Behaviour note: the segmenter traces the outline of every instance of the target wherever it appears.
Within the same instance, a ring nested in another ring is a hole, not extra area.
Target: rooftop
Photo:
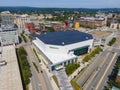
[[[31,36],[36,37],[38,38],[46,44],[57,45],[63,45],[61,46],[66,45],[76,43],[91,39],[93,39],[92,35],[82,32],[80,32],[76,30],[67,30],[69,31],[64,31],[50,32],[39,35],[34,34]]]
[[[72,59],[78,57],[73,54],[62,54],[50,53],[44,50],[40,47],[38,46],[40,46],[37,40],[35,40],[33,41],[36,46],[47,56],[47,59],[48,57],[50,61],[49,64],[53,63],[51,64],[56,64],[62,62],[66,60]]]
[[[3,46],[2,59],[4,60],[8,63],[7,64],[3,66],[0,66],[0,83],[1,81],[0,86],[0,90],[23,90],[21,78],[19,68],[17,59],[16,55],[15,48],[14,46],[5,46],[4,48]]]
[[[96,30],[89,33],[90,34],[95,35],[106,38],[107,37],[112,34],[112,32],[100,31]]]

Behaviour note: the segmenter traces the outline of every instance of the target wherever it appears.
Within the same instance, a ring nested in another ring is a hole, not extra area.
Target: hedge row
[[[17,49],[17,53],[20,66],[21,72],[23,79],[24,82],[23,83],[26,87],[30,82],[30,78],[32,74],[31,73],[30,66],[27,60],[27,53],[23,47],[21,47]]]
[[[73,80],[70,81],[72,86],[74,89],[75,90],[82,90],[78,84]]]
[[[41,61],[35,49],[33,47],[33,50],[35,54],[38,59],[39,62],[41,62]]]
[[[21,33],[21,37],[23,38],[24,42],[27,42],[27,40],[23,33]]]
[[[103,50],[99,47],[98,47],[88,55],[82,60],[85,62],[87,62],[93,58],[91,57],[93,57],[101,51]]]

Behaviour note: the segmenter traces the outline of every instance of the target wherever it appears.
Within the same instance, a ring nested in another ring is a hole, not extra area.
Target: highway
[[[115,64],[116,60],[116,56],[119,55],[117,53],[113,53],[112,49],[111,52],[108,52],[109,54],[106,59],[104,63],[99,66],[99,69],[97,69],[93,76],[94,77],[87,82],[89,83],[85,83],[87,84],[83,87],[83,90],[102,90],[106,84],[106,82],[108,79],[108,77],[111,73],[112,69]]]
[[[104,57],[106,57],[108,52],[108,50],[106,50],[102,52],[96,59],[97,60],[95,60],[84,70],[77,76],[75,80],[76,80],[77,84],[82,87],[83,85],[84,87],[84,85],[87,81],[93,72],[98,69],[98,66],[104,61]]]
[[[108,77],[111,73],[117,59],[116,59],[119,54],[120,56],[120,39],[118,36],[116,42],[113,46],[112,46],[105,49],[91,64],[77,76],[77,78],[75,79],[78,84],[79,85],[81,86],[83,90],[102,90],[104,87],[105,86],[107,85]]]

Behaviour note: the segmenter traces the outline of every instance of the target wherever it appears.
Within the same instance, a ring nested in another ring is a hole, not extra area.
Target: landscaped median
[[[111,41],[109,41],[108,45],[111,46],[116,42],[116,38],[114,36],[114,39],[113,37]]]
[[[28,85],[30,82],[30,78],[32,74],[31,73],[30,66],[27,60],[27,53],[23,47],[21,47],[17,49],[17,53],[19,65],[20,67],[21,75],[24,87],[24,90],[28,90]]]
[[[33,47],[33,50],[40,64],[41,61],[35,49]]]
[[[57,77],[54,75],[52,76],[55,82],[59,89],[59,85]]]
[[[38,73],[39,73],[39,70],[36,64],[34,63],[36,62],[32,62]]]
[[[22,39],[23,37],[24,42],[27,42],[27,40],[26,36],[22,33],[21,34]]]
[[[73,80],[71,80],[71,84],[74,89],[75,90],[82,90],[78,84]]]
[[[83,59],[83,62],[87,62],[92,59],[95,55],[100,53],[102,50],[100,47],[98,47],[94,50]]]

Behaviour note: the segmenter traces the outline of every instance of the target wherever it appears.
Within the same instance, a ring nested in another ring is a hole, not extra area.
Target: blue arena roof
[[[63,45],[61,46],[71,44],[84,41],[86,40],[93,39],[92,35],[86,33],[80,32],[76,30],[70,30],[68,31],[64,31],[50,32],[45,33],[40,35],[34,34],[32,34],[33,37],[37,37],[38,38],[46,44],[59,45]]]

